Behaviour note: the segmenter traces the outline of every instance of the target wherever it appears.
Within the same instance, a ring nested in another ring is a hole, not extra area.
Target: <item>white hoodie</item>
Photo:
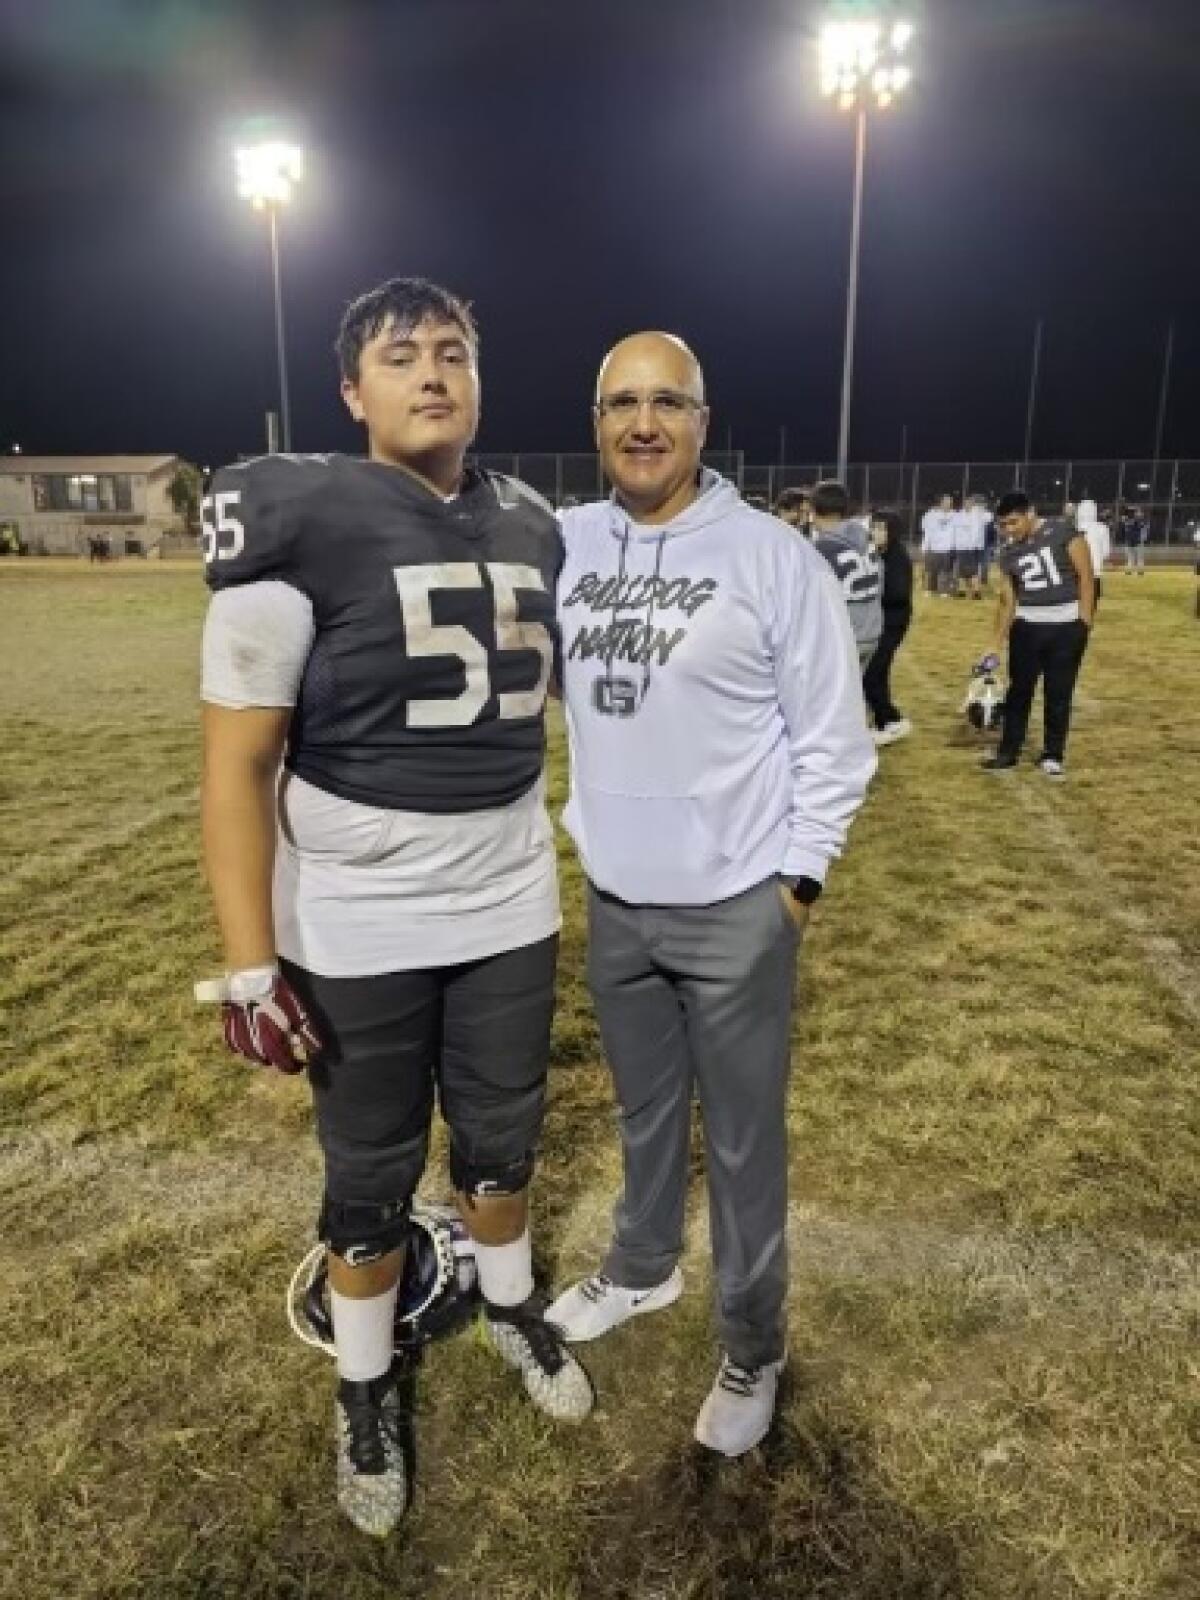
[[[730,483],[705,469],[698,498],[672,522],[660,527],[633,524],[613,500],[563,513],[565,555],[558,596],[563,682],[571,749],[571,795],[563,817],[592,883],[633,904],[700,905],[721,901],[777,874],[823,878],[838,854],[877,764],[866,727],[857,654],[837,582],[819,553],[776,518],[747,507]]]
[[[1085,499],[1077,506],[1076,525],[1088,544],[1096,577],[1102,578],[1105,567],[1111,555],[1112,544],[1111,533],[1108,525],[1099,519],[1097,503],[1090,499]]]
[[[921,551],[925,554],[948,553],[955,549],[954,519],[957,513],[934,507],[925,513],[922,520],[922,534]]]

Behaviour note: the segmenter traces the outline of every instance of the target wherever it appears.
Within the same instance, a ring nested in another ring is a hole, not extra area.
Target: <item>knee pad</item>
[[[531,1180],[535,1165],[535,1155],[531,1150],[517,1160],[504,1162],[467,1161],[452,1143],[449,1163],[452,1182],[456,1190],[472,1197],[481,1198],[516,1195],[527,1188]]]
[[[331,1252],[353,1267],[366,1265],[379,1260],[390,1252],[404,1247],[409,1238],[411,1198],[379,1204],[335,1201],[327,1193],[323,1200],[318,1226],[318,1234]]]

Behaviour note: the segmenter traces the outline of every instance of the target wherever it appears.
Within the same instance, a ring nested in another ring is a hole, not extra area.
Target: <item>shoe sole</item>
[[[547,1319],[557,1327],[565,1343],[572,1345],[591,1343],[614,1331],[635,1317],[668,1308],[680,1298],[684,1284],[682,1272],[676,1267],[668,1280],[648,1295],[646,1300],[634,1306],[617,1321],[595,1332],[576,1334],[568,1332],[547,1312]]]

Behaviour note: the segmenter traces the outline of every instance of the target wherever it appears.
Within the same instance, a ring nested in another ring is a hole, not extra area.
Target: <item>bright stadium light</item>
[[[269,140],[240,147],[234,151],[237,191],[240,197],[249,200],[255,209],[268,213],[279,386],[279,400],[282,449],[286,452],[291,450],[290,406],[287,375],[280,259],[279,212],[291,199],[295,187],[304,177],[304,152],[299,146],[279,140]]]
[[[239,196],[250,200],[256,209],[285,204],[291,199],[294,186],[302,180],[304,173],[304,156],[301,148],[281,141],[271,141],[240,148],[234,152]]]
[[[888,31],[881,22],[872,20],[839,20],[826,23],[821,32],[819,42],[819,76],[821,93],[827,97],[837,97],[843,109],[860,108],[874,98],[876,104],[888,103],[911,85],[912,72],[904,58],[915,33],[910,23],[898,23]]]
[[[852,391],[862,215],[862,205],[868,109],[887,111],[912,85],[913,71],[907,57],[915,32],[912,23],[898,22],[888,25],[877,19],[830,19],[821,29],[818,45],[818,75],[821,95],[835,101],[840,111],[856,113],[857,133],[851,243],[838,448],[838,477],[844,482],[847,473],[851,395]]]

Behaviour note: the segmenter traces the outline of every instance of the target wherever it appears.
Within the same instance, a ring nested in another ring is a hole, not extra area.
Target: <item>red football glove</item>
[[[224,1040],[230,1051],[258,1065],[272,1066],[289,1075],[302,1071],[323,1045],[300,998],[275,965],[231,973],[214,984],[197,984],[197,999],[221,1001]]]

